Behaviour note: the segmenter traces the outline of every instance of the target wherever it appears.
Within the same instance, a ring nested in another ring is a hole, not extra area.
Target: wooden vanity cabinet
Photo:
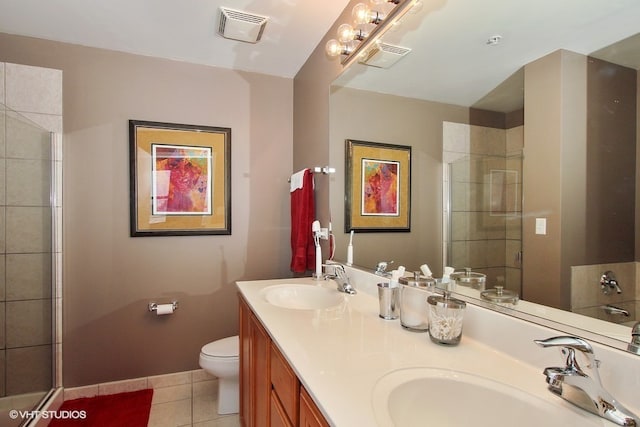
[[[295,373],[240,294],[239,299],[240,327],[240,422],[243,427],[328,427],[328,424],[306,390],[302,387]]]
[[[267,332],[251,311],[248,305],[241,298],[239,307],[240,319],[240,418],[242,426],[263,426],[267,424],[260,420],[269,420],[269,415],[271,384],[269,376],[269,367],[271,340]]]
[[[329,427],[329,425],[313,401],[304,387],[301,387],[300,395],[299,416],[299,427]]]

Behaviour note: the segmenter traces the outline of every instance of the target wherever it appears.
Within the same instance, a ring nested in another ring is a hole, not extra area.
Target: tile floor
[[[240,427],[238,414],[221,416],[217,414],[217,379],[201,370],[187,372],[108,383],[65,390],[65,400],[102,394],[109,394],[136,390],[153,387],[154,391],[148,427]]]

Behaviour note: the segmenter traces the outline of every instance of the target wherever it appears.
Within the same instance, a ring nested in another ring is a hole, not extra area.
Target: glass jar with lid
[[[413,277],[403,277],[398,280],[401,285],[400,298],[400,317],[401,325],[404,329],[415,332],[427,332],[429,325],[429,318],[427,298],[429,297],[435,288],[435,280],[430,277],[421,277],[420,272],[416,271]]]
[[[461,341],[465,306],[466,308],[466,302],[452,298],[449,291],[445,291],[443,295],[435,295],[429,296],[427,300],[429,307],[429,334],[431,341],[439,344],[450,345],[456,345]]]

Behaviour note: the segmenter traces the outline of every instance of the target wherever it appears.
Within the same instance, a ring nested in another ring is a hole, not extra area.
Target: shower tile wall
[[[0,278],[0,397],[50,389],[54,382],[52,365],[53,345],[57,350],[61,348],[60,333],[52,337],[51,329],[54,307],[60,307],[61,292],[52,292],[51,279],[52,273],[56,272],[56,291],[61,287],[61,244],[52,245],[53,231],[60,235],[61,221],[53,228],[51,221],[50,175],[52,167],[61,177],[62,163],[60,139],[62,132],[62,71],[0,62],[0,101],[3,109],[0,121]],[[54,208],[59,217],[62,212],[61,179],[55,182]],[[50,131],[57,134],[52,153]],[[56,310],[57,326],[61,315]],[[52,255],[56,261],[52,267]],[[33,123],[43,128],[39,130]]]
[[[449,204],[451,221],[447,245],[450,247],[448,264],[458,269],[470,267],[475,271],[487,274],[488,288],[499,284],[520,293],[520,264],[518,256],[521,250],[521,156],[523,144],[523,126],[507,130],[446,122],[443,125],[443,159],[446,166],[445,184],[450,189]]]

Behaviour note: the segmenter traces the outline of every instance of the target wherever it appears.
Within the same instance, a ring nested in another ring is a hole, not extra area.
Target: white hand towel
[[[303,187],[303,182],[304,174],[307,169],[304,169],[300,171],[293,174],[290,179],[290,192],[293,192],[298,189],[302,189]]]

